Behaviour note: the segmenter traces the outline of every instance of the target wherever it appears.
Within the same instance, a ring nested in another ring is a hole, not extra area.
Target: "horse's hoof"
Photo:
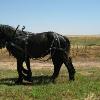
[[[25,80],[29,82],[32,82],[32,78],[28,76],[24,77],[24,81]]]
[[[70,78],[69,81],[74,81],[76,79],[74,78]]]
[[[15,84],[19,85],[22,84],[22,80],[19,80],[15,81]]]
[[[69,75],[69,81],[74,81],[75,79],[75,74],[74,76],[75,73],[71,75]]]
[[[32,78],[28,78],[27,80],[28,82],[32,82]]]
[[[50,79],[50,82],[55,83],[55,80],[52,76]]]

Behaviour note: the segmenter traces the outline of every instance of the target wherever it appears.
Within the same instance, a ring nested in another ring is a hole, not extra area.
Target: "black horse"
[[[12,54],[17,60],[17,68],[18,74],[19,76],[17,81],[15,82],[18,83],[22,83],[23,79],[28,79],[26,80],[31,81],[32,71],[31,73],[30,64],[30,58],[38,58],[46,56],[47,54],[51,54],[51,58],[54,66],[54,72],[52,76],[51,77],[52,80],[56,80],[55,79],[58,75],[61,67],[63,63],[64,63],[68,70],[69,74],[69,80],[74,80],[75,70],[72,63],[71,58],[69,54],[70,54],[70,41],[66,37],[54,32],[45,32],[36,34],[29,32],[28,32],[21,30],[16,29],[8,25],[0,25],[0,48],[2,48],[6,47],[10,54]],[[23,66],[23,62],[25,62],[27,67],[27,71]],[[25,77],[24,73],[28,75]]]

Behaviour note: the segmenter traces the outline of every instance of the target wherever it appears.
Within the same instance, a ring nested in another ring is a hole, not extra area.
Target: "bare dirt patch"
[[[51,62],[39,62],[39,61],[35,61],[35,62],[32,61],[31,63],[31,69],[53,69],[53,64]],[[89,67],[100,67],[100,62],[75,62],[73,63],[74,64],[75,68],[89,68]],[[13,62],[2,61],[2,62],[0,62],[0,70],[16,70],[17,67],[16,67],[17,65],[16,65],[16,62],[14,61]],[[25,67],[25,64],[22,65]],[[65,68],[63,67],[63,68]],[[64,65],[63,65],[64,66]]]
[[[15,61],[13,62],[9,62],[5,61],[7,62],[0,62],[0,70],[16,70],[17,66],[16,62]],[[51,69],[53,66],[53,64],[52,63],[44,62],[46,63],[35,62],[31,62],[31,68],[34,69],[40,69],[44,68],[49,69],[47,68]],[[24,62],[23,66],[26,67],[25,63]]]

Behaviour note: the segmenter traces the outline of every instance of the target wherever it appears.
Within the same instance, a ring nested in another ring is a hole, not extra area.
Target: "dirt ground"
[[[5,51],[5,54],[3,50],[3,55],[1,52],[0,55],[0,70],[16,70],[17,66],[16,63],[16,59],[11,56],[9,56],[8,52]],[[74,58],[73,60],[73,64],[75,67],[76,68],[81,68],[79,67],[83,68],[96,67],[100,67],[100,58],[99,60],[95,60],[91,59],[93,60],[88,59],[85,57],[86,58],[82,57],[84,58],[78,58],[78,61],[77,58]],[[31,69],[53,69],[53,66],[52,61],[46,61],[46,62],[38,60],[31,60]],[[42,60],[46,59],[45,60],[49,57],[47,57]],[[22,65],[25,67],[25,64]],[[64,66],[63,68],[65,68]]]
[[[35,61],[31,61],[31,69],[53,69],[53,66],[52,62],[45,62]],[[73,62],[73,64],[75,67],[76,68],[81,68],[79,67],[83,68],[86,67],[84,68],[88,67],[86,68],[93,67],[100,67],[100,62],[84,62],[76,61],[78,62]],[[0,63],[0,70],[16,70],[17,66],[16,68],[16,61],[3,61],[1,62]],[[25,64],[22,65],[25,67]],[[64,65],[63,64],[63,66],[64,66]]]

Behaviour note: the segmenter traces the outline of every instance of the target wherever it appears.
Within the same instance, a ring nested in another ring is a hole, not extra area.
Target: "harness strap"
[[[50,60],[52,58],[55,53],[55,51],[56,49],[61,47],[60,42],[60,40],[57,33],[54,33],[53,37],[54,35],[54,38],[51,45],[50,50],[50,56],[51,54]],[[53,48],[54,52],[52,53],[51,53]],[[57,44],[58,42],[58,46]],[[56,46],[53,46],[54,45]]]
[[[25,43],[25,60],[27,60],[28,55],[29,57],[27,49],[28,45],[28,35],[27,33],[25,40],[24,39]]]
[[[49,51],[51,56],[46,60],[44,61],[47,61],[53,57],[55,53],[56,50],[59,50],[65,52],[66,50],[62,48],[61,47],[60,39],[57,33],[55,33],[53,34],[54,38],[49,49],[47,51],[48,53]],[[27,57],[30,56],[31,58],[31,56],[28,51],[27,49],[28,47],[28,40],[29,34],[28,34],[26,35],[25,36],[25,40],[24,38],[25,44],[25,49],[24,49],[12,42],[10,42],[10,44],[19,50],[25,53],[25,60],[27,60]],[[22,32],[25,32],[23,31],[25,27],[24,26]],[[19,26],[19,24],[16,29],[17,30]],[[52,50],[54,50],[53,52],[52,54]],[[42,58],[42,57],[41,56],[41,58]],[[36,57],[36,59],[37,59],[37,58]]]
[[[24,42],[25,40],[25,50],[19,46],[12,42],[10,42],[11,45],[15,47],[21,51],[25,53],[25,60],[27,60],[27,57],[30,56],[28,52],[27,51],[28,39],[28,33],[25,37]],[[15,35],[16,35],[16,31],[17,31],[20,25],[18,25],[15,31]],[[25,25],[24,27],[23,25],[22,32],[25,32],[23,30],[25,29]]]
[[[23,25],[22,32],[25,32],[23,30],[25,29],[25,25],[24,27]]]
[[[59,37],[57,33],[55,33],[54,36],[55,41],[58,42],[58,48],[62,47],[61,46],[60,43],[60,41]],[[57,47],[57,44],[56,45]]]
[[[16,28],[14,33],[16,34],[16,32],[18,29],[20,25],[18,25],[17,28]]]

